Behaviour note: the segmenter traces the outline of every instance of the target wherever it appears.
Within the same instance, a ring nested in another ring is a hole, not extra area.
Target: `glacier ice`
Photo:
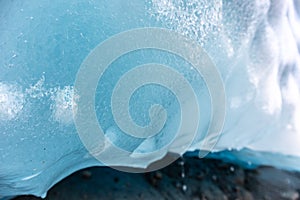
[[[92,156],[80,141],[72,116],[76,113],[76,102],[79,97],[74,90],[74,83],[78,69],[85,58],[98,44],[118,33],[136,28],[149,27],[164,27],[175,31],[198,42],[214,62],[222,77],[226,92],[226,116],[223,130],[217,143],[209,156],[226,159],[243,164],[254,165],[264,164],[286,169],[300,170],[300,45],[300,3],[296,0],[223,0],[178,0],[127,1],[117,0],[75,0],[64,2],[56,0],[50,1],[27,0],[29,1],[0,1],[0,198],[24,194],[33,194],[39,196],[45,196],[48,189],[57,182],[75,171],[86,167],[104,165]],[[111,96],[115,85],[125,72],[138,65],[154,62],[171,66],[185,77],[190,83],[199,102],[200,115],[199,130],[189,151],[199,150],[203,134],[207,130],[212,111],[209,92],[202,77],[183,59],[170,53],[149,49],[131,52],[114,61],[101,78],[96,90],[95,108],[98,120],[109,139],[117,146],[131,152],[148,152],[167,145],[180,123],[179,103],[174,94],[160,85],[148,85],[137,90],[130,99],[132,106],[130,113],[133,120],[141,126],[147,125],[151,120],[148,115],[149,108],[155,104],[162,105],[168,114],[162,134],[155,138],[148,140],[128,136],[116,125],[111,107]],[[165,156],[161,152],[142,163],[132,163],[125,166],[143,167]],[[126,162],[121,158],[117,158],[120,166]]]

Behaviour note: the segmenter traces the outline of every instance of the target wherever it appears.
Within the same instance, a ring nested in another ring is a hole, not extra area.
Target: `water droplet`
[[[216,181],[217,180],[217,176],[215,175],[212,176],[213,181]]]
[[[181,178],[185,178],[185,173],[183,171],[181,174]]]

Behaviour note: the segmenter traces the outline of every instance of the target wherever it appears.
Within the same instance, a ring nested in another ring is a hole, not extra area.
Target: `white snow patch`
[[[26,94],[27,94],[32,98],[40,98],[44,97],[47,93],[47,92],[44,87],[45,78],[43,75],[41,78],[36,84],[32,85],[27,89],[26,90]]]
[[[25,100],[24,95],[20,89],[16,86],[12,85],[8,85],[0,82],[0,120],[12,120],[16,119],[18,115],[22,110],[24,106]]]
[[[63,88],[57,88],[57,89],[55,94],[51,96],[52,101],[53,99],[53,103],[51,106],[52,111],[54,120],[60,123],[62,123],[68,125],[72,123],[73,123],[73,111],[74,109],[74,114],[76,114],[76,106],[77,108],[76,99],[78,99],[74,95],[74,87],[72,86],[66,86]],[[72,108],[74,107],[75,109]]]

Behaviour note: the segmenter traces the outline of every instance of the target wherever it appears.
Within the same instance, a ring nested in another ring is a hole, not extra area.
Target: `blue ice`
[[[56,183],[75,171],[92,166],[115,165],[144,168],[153,162],[162,158],[168,151],[168,147],[151,157],[144,158],[142,162],[129,162],[124,156],[110,156],[105,164],[96,159],[83,143],[74,124],[74,115],[76,115],[76,100],[82,98],[76,94],[74,83],[79,69],[84,60],[95,47],[116,34],[136,28],[153,27],[167,28],[198,43],[206,52],[217,68],[223,81],[226,95],[226,114],[223,128],[209,156],[220,158],[245,165],[267,165],[290,170],[300,170],[300,12],[300,3],[296,0],[246,0],[242,1],[224,0],[144,0],[123,1],[119,0],[78,0],[64,1],[28,0],[26,1],[0,1],[0,199],[23,194],[31,194],[44,197],[49,189]],[[124,55],[115,60],[103,74],[96,88],[95,105],[96,117],[106,136],[114,145],[129,152],[141,153],[151,152],[167,146],[181,124],[180,103],[173,92],[159,84],[149,84],[139,88],[133,93],[129,102],[129,110],[132,120],[141,127],[147,126],[151,121],[149,110],[154,105],[161,105],[167,114],[162,129],[157,136],[147,140],[126,134],[118,126],[112,112],[111,100],[114,88],[123,75],[137,66],[147,63],[158,63],[169,66],[180,74],[189,82],[199,106],[200,116],[196,136],[186,151],[195,152],[202,151],[201,146],[210,123],[213,111],[208,88],[204,79],[189,62],[174,54],[156,49],[140,49]],[[185,138],[179,138],[179,144],[184,146],[186,142]],[[109,154],[110,147],[103,146],[102,150]],[[159,109],[155,114],[161,114]]]

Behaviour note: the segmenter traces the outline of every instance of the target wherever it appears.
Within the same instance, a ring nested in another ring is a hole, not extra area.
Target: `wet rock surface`
[[[161,170],[144,174],[131,174],[117,171],[107,167],[97,167],[85,169],[77,172],[68,177],[57,184],[48,192],[46,199],[56,199],[60,200],[69,199],[106,199],[187,199],[198,200],[219,199],[227,200],[234,199],[246,200],[259,199],[276,199],[295,200],[300,199],[299,195],[300,191],[300,173],[284,171],[269,167],[262,167],[255,169],[244,169],[236,165],[217,160],[210,159],[184,158]],[[39,198],[31,196],[21,196],[14,199],[17,200],[38,200]]]

